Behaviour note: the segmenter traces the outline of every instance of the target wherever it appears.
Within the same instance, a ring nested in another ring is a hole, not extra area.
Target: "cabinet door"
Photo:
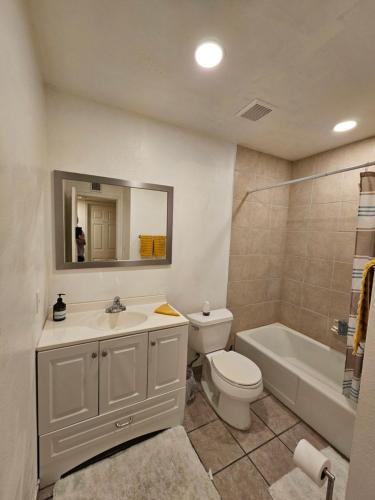
[[[165,393],[185,386],[186,376],[187,350],[187,327],[182,326],[155,331],[149,333],[149,358],[148,381],[148,396],[150,397]]]
[[[99,400],[100,414],[127,406],[142,400],[146,398],[147,382],[147,355],[148,333],[143,333],[99,342],[100,344],[100,367]]]
[[[98,342],[92,342],[64,348],[58,348],[38,353],[38,411],[39,433],[41,435],[64,427],[94,416],[98,415]]]

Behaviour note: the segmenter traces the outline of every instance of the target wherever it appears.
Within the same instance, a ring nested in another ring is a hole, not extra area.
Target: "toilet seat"
[[[245,389],[257,388],[262,382],[262,375],[258,366],[248,358],[234,351],[223,351],[219,354],[212,357],[212,366],[218,376],[223,380],[233,386]]]

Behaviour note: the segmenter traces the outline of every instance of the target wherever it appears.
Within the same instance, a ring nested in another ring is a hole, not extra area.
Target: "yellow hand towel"
[[[353,340],[353,354],[355,354],[361,341],[366,339],[367,326],[369,313],[372,288],[374,277],[374,273],[375,259],[372,259],[365,265],[362,277],[360,293],[360,297],[358,302],[357,317],[356,329]]]
[[[140,253],[141,257],[152,257],[153,253],[153,236],[149,235],[141,235],[139,236],[140,240]]]
[[[159,257],[164,257],[166,253],[166,236],[158,235],[159,236],[154,236],[154,256]]]
[[[181,315],[168,304],[166,304],[168,303],[160,305],[158,308],[156,308],[154,312],[160,314],[175,316],[179,316]]]

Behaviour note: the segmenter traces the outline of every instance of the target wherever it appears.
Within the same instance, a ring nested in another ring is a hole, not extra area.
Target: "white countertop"
[[[172,316],[154,313],[155,309],[166,301],[161,301],[142,303],[138,304],[134,303],[129,303],[126,299],[122,299],[123,303],[127,305],[127,312],[139,312],[147,315],[147,319],[138,325],[114,330],[104,330],[99,328],[96,323],[99,317],[104,314],[105,306],[111,304],[107,302],[101,302],[89,304],[75,305],[68,305],[66,320],[59,322],[55,322],[51,319],[47,319],[39,341],[36,350],[41,351],[78,344],[84,342],[97,341],[149,331],[189,324],[189,320],[182,315],[178,316]]]

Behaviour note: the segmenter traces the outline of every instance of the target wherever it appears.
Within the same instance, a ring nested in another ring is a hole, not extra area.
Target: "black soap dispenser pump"
[[[62,296],[66,294],[64,293],[58,293],[58,298],[56,303],[54,304],[53,309],[53,320],[56,321],[61,321],[65,320],[66,316],[66,305],[63,301]]]

